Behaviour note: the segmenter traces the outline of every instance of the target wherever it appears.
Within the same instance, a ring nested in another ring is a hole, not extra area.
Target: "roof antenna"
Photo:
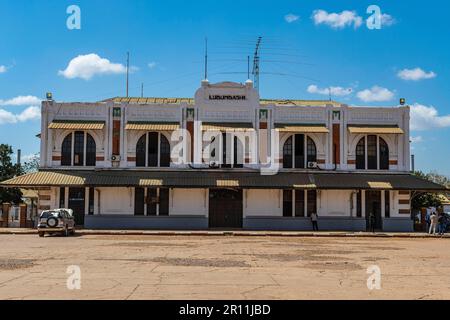
[[[126,75],[126,97],[129,97],[129,52],[127,52],[127,58]]]
[[[144,90],[144,83],[141,83],[141,98],[143,98]]]
[[[250,57],[248,54],[247,59],[247,78],[249,81],[250,77]]]
[[[206,36],[205,39],[205,56],[204,79],[207,80],[208,70],[208,41]]]
[[[259,93],[259,84],[260,66],[260,62],[259,51],[261,43],[262,38],[260,35],[257,39],[254,55],[253,62],[253,69],[252,73],[254,77],[254,86],[257,90]]]

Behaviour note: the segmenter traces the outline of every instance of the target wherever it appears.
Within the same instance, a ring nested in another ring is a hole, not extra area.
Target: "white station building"
[[[354,107],[332,101],[279,100],[261,99],[250,80],[243,84],[230,82],[212,84],[204,80],[193,98],[115,98],[93,103],[63,103],[47,100],[42,103],[41,160],[39,171],[2,182],[1,187],[17,187],[39,190],[39,210],[66,207],[74,210],[77,223],[87,228],[151,229],[204,229],[213,228],[259,230],[311,230],[310,214],[316,212],[319,217],[319,227],[323,230],[365,231],[369,226],[369,215],[374,215],[376,229],[387,231],[413,231],[410,202],[412,191],[442,191],[443,187],[410,175],[410,110],[408,106],[384,107]]]

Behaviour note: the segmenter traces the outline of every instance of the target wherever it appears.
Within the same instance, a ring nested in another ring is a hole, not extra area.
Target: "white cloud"
[[[155,68],[157,64],[157,63],[153,61],[149,63],[148,62],[148,67],[151,69]]]
[[[286,15],[285,14],[284,18],[286,22],[291,23],[292,23],[299,20],[300,18],[301,17],[292,13],[290,13]]]
[[[7,106],[15,106],[34,105],[40,105],[42,100],[35,96],[28,95],[26,96],[19,96],[12,98],[8,100],[1,100],[0,98],[0,105]]]
[[[411,81],[416,81],[435,78],[437,75],[433,71],[427,72],[422,69],[418,67],[417,68],[411,69],[404,69],[398,72],[397,76],[402,79],[404,80]]]
[[[381,17],[381,26],[391,26],[395,24],[397,22],[395,18],[388,14],[382,14]]]
[[[98,55],[94,53],[84,55],[80,55],[72,59],[65,70],[61,70],[57,73],[63,76],[68,79],[80,78],[86,80],[90,79],[96,75],[119,74],[126,73],[126,66],[118,63],[111,63],[108,59],[102,58]],[[135,70],[138,69],[134,67],[129,70]]]
[[[363,90],[358,92],[357,96],[361,101],[366,102],[382,102],[389,101],[393,99],[395,94],[391,91],[386,88],[381,87],[377,86],[373,86],[372,88]]]
[[[315,85],[311,85],[307,87],[307,92],[314,94],[329,95],[331,92],[331,95],[336,96],[345,96],[349,95],[353,92],[353,88],[345,88],[338,86],[332,86],[328,88],[319,88],[319,87]]]
[[[423,137],[421,136],[412,137],[411,135],[410,139],[411,143],[414,143],[415,144],[423,142]]]
[[[441,128],[450,127],[450,115],[440,116],[436,108],[432,106],[427,106],[416,103],[417,104],[411,105],[411,130],[420,131]]]
[[[20,113],[16,114],[13,113],[5,110],[4,109],[0,109],[0,126],[1,124],[5,124],[7,123],[12,124],[20,122],[25,122],[31,120],[36,120],[40,119],[41,115],[40,108],[35,106],[30,106]]]
[[[7,71],[7,67],[3,65],[0,65],[0,73],[5,73]]]
[[[361,26],[364,20],[354,11],[345,10],[340,13],[329,13],[324,10],[314,10],[312,17],[316,25],[324,24],[329,26],[334,29],[341,29],[353,25],[355,29]]]

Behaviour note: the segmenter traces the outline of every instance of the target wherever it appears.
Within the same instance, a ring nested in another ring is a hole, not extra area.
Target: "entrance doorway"
[[[242,190],[228,189],[209,189],[209,228],[242,228],[243,218],[243,194]]]
[[[371,214],[373,214],[375,218],[375,220],[374,229],[379,231],[382,230],[382,226],[381,205],[381,191],[375,191],[369,190],[365,192],[366,208],[366,227],[368,231],[370,228],[370,218]]]
[[[69,188],[68,207],[73,210],[73,212],[75,220],[75,224],[78,225],[84,225],[85,207],[85,188]]]

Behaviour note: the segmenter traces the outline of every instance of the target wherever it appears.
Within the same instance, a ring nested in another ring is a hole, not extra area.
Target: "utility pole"
[[[130,56],[128,51],[127,54],[127,59],[126,76],[126,97],[129,97],[129,56]]]
[[[141,83],[141,98],[143,98],[144,92],[144,83]]]
[[[414,172],[415,172],[415,156],[413,153],[411,156],[411,171]]]
[[[257,39],[254,55],[253,62],[253,69],[252,73],[254,77],[254,86],[257,90],[259,93],[259,77],[260,73],[259,64],[260,61],[259,52],[260,47],[262,38],[260,35]]]

